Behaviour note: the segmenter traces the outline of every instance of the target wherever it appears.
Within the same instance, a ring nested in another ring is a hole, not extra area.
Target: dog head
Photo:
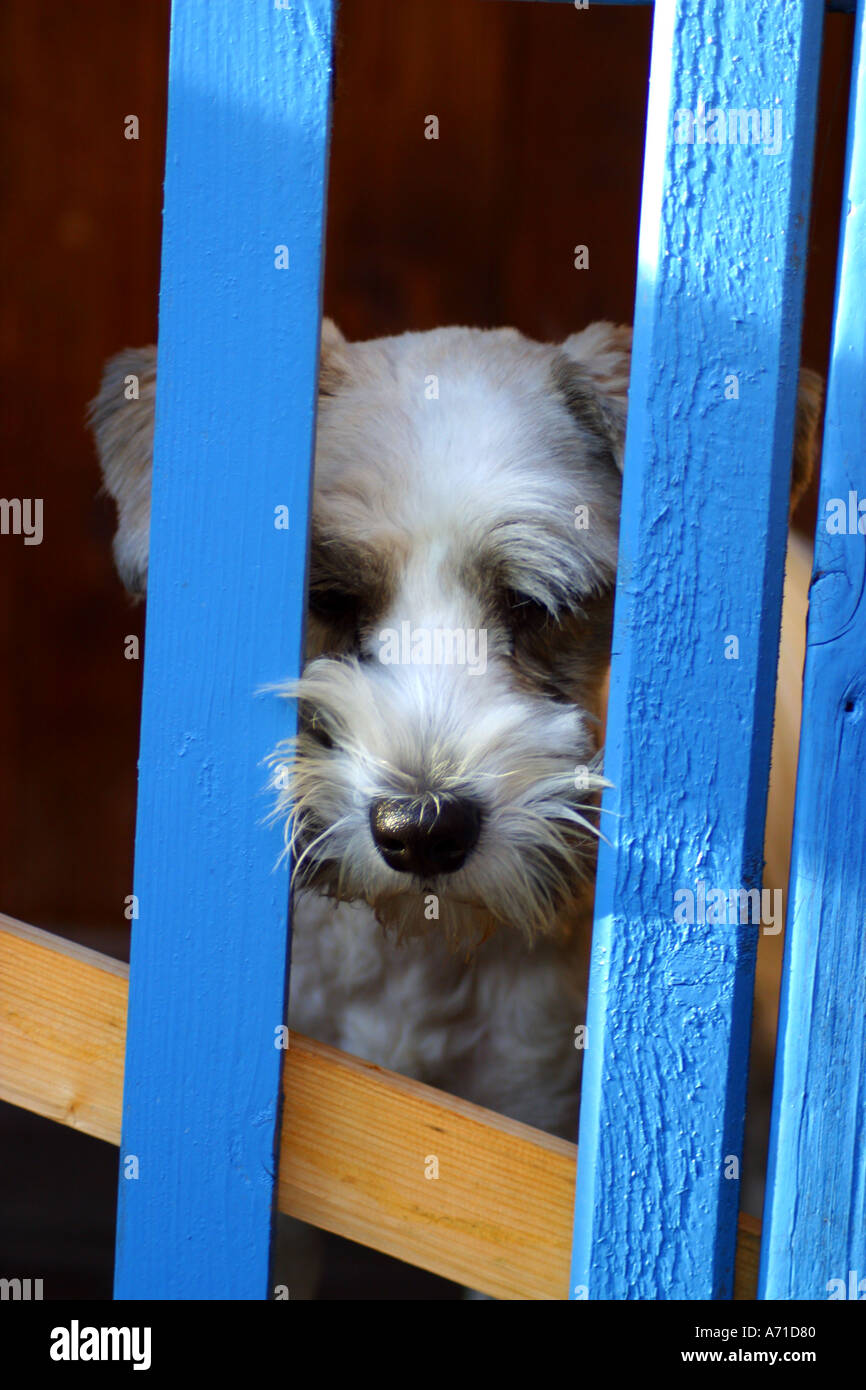
[[[556,345],[534,343],[512,330],[447,329],[351,344],[326,320],[323,330],[310,565],[306,665],[301,679],[281,692],[299,701],[300,733],[272,755],[278,812],[285,820],[296,882],[346,900],[366,900],[384,923],[406,934],[438,929],[456,942],[475,942],[503,924],[533,935],[568,931],[579,915],[583,885],[591,883],[598,820],[600,706],[611,632],[631,330],[598,323]],[[119,504],[116,562],[130,588],[146,587],[148,497],[155,362],[152,350],[113,359],[91,412],[108,488]],[[142,381],[139,401],[125,403],[121,383],[132,372]],[[801,420],[798,437],[814,437]]]

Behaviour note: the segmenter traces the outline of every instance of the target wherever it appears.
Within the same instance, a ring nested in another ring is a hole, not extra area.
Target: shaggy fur
[[[290,1007],[292,1026],[318,1039],[570,1139],[576,1136],[580,1056],[573,1033],[582,1020],[601,769],[599,750],[611,627],[631,332],[598,323],[556,345],[533,343],[513,330],[452,329],[351,344],[327,321],[323,333],[311,555],[307,663],[301,680],[278,693],[300,702],[300,736],[273,751],[275,813],[285,824],[296,889]],[[91,412],[108,489],[118,502],[117,564],[134,592],[146,587],[148,505],[155,357],[149,349],[113,359]],[[471,805],[480,825],[477,842],[456,870],[420,880],[389,865],[371,833],[371,808],[382,800]],[[484,669],[457,660],[384,661],[383,635],[405,627],[484,639]],[[796,489],[808,479],[820,408],[820,382],[804,373],[797,436]],[[141,400],[125,401],[122,380],[132,371],[142,378]]]

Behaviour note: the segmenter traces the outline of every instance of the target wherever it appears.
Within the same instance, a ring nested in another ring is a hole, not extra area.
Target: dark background
[[[0,693],[0,911],[123,957],[128,949],[123,900],[131,890],[141,663],[123,658],[124,635],[143,632],[143,608],[128,600],[111,570],[112,505],[104,498],[84,415],[108,354],[156,338],[169,15],[168,0],[90,0],[85,4],[8,0],[0,17],[0,240],[5,286],[0,313],[2,391],[2,496],[44,498],[43,545],[0,537],[0,642],[5,658]],[[537,338],[560,338],[597,318],[631,321],[652,9],[487,0],[342,0],[339,17],[324,308],[352,338],[453,324],[512,325]],[[44,1277],[46,1297],[110,1297],[116,1150],[4,1105],[0,1109],[0,1276]],[[834,14],[826,22],[802,361],[824,372],[829,348],[853,20]],[[350,1258],[344,1249],[327,1297],[451,1297],[448,1286],[378,1257]],[[573,269],[573,246],[589,247],[590,270]],[[124,116],[139,116],[140,140],[124,140]],[[814,491],[797,516],[805,530],[814,523]],[[440,140],[424,139],[424,119],[439,116]]]

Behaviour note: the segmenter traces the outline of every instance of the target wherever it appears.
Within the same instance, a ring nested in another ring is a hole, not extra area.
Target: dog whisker
[[[327,827],[311,842],[304,849],[302,853],[293,865],[292,879],[293,887],[296,875],[301,877],[301,867],[307,856],[312,854],[315,849],[319,844],[335,834],[347,823],[349,817],[343,817],[342,819]]]

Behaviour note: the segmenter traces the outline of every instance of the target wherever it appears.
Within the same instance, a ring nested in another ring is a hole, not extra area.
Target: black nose
[[[446,797],[426,797],[378,799],[370,806],[370,822],[373,839],[382,858],[392,869],[425,878],[458,871],[479,839],[481,820],[480,808],[472,801]]]

